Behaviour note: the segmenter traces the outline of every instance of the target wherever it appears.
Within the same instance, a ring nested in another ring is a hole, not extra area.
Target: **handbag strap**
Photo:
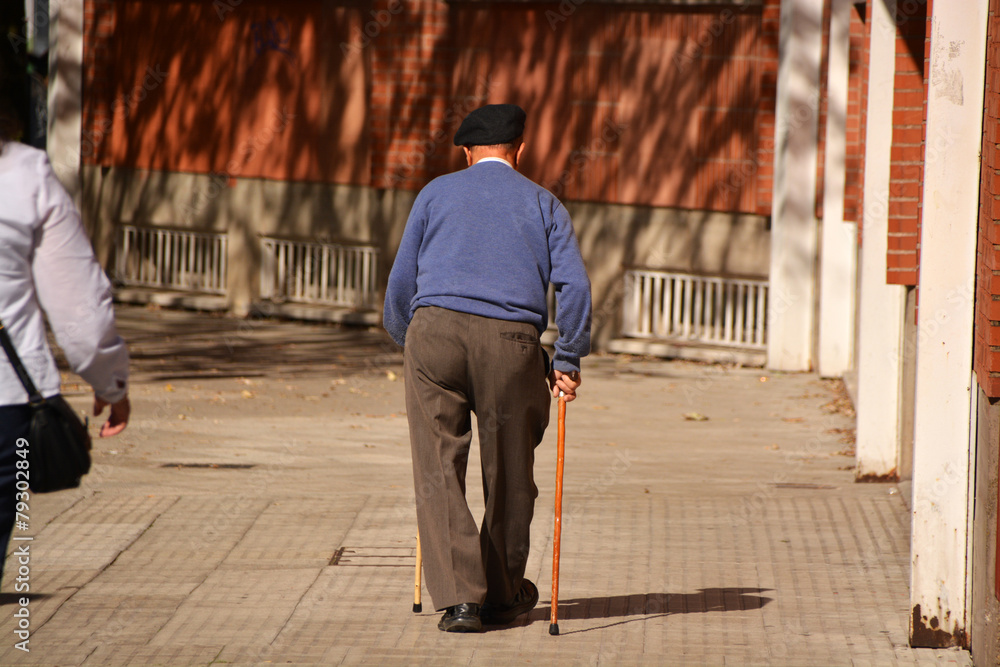
[[[21,382],[29,396],[29,404],[36,405],[46,402],[38,391],[27,372],[13,345],[12,341],[2,321],[0,321],[0,342]]]

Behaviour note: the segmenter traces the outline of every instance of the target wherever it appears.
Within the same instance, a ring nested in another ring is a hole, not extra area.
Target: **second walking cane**
[[[422,612],[421,593],[422,563],[422,555],[419,531],[416,538],[415,562],[416,562],[415,580],[414,601],[412,609],[413,613],[418,613]]]
[[[553,563],[551,609],[551,613],[549,635],[559,635],[559,629],[557,620],[559,571],[561,536],[562,494],[565,446],[565,427],[566,401],[561,391],[558,403],[558,422],[557,455],[555,498],[554,538],[553,543]]]

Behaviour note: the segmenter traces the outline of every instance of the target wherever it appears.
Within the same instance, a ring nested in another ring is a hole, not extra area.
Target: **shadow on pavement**
[[[133,382],[215,378],[320,375],[340,376],[373,371],[384,371],[386,366],[403,363],[401,351],[382,329],[331,324],[311,324],[256,317],[242,319],[216,314],[119,305],[115,308],[118,331],[128,344],[130,352],[130,369]]]
[[[732,587],[728,588],[704,588],[695,593],[680,594],[672,593],[656,593],[558,600],[558,621],[571,620],[627,618],[620,621],[589,628],[560,632],[564,635],[601,629],[636,621],[643,621],[676,614],[739,611],[758,609],[771,602],[772,598],[755,595],[772,589]],[[537,607],[528,615],[527,624],[544,621],[549,622],[551,615],[551,607]],[[631,615],[643,618],[628,619]]]
[[[53,597],[49,594],[41,593],[21,593],[5,592],[0,594],[0,606],[20,604],[19,602],[21,598],[28,598],[32,601]]]

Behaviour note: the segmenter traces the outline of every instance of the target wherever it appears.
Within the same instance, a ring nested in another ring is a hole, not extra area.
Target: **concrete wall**
[[[79,203],[80,144],[82,117],[83,0],[63,0],[51,6],[52,15],[49,24],[49,72],[47,150],[54,172],[74,200]]]
[[[371,243],[380,249],[380,283],[383,287],[416,192],[331,184],[299,183],[84,166],[84,218],[103,264],[110,267],[117,223],[161,226],[230,233],[230,306],[234,312],[243,314],[259,288],[259,245],[255,240],[261,235],[303,239]],[[764,216],[636,206],[567,202],[592,282],[594,301],[594,341],[600,346],[619,334],[621,319],[622,278],[625,267],[638,266],[685,272],[767,277],[769,262],[769,230]]]
[[[567,208],[571,214],[591,280],[594,305],[593,336],[595,346],[603,347],[620,333],[624,269],[640,267],[683,272],[733,275],[767,279],[770,254],[770,231],[765,217],[751,214],[733,214],[665,208],[573,202],[567,202]]]
[[[1000,439],[1000,404],[990,401],[978,384],[973,386],[978,393],[978,427],[976,436],[975,499],[973,534],[971,651],[975,665],[995,665],[1000,663],[1000,602],[997,597],[996,590],[998,470],[1000,463],[1000,450],[995,446]]]

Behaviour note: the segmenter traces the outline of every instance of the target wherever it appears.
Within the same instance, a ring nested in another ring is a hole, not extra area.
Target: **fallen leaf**
[[[165,385],[164,390],[167,392],[174,392],[175,390],[173,386],[173,385],[169,383]]]
[[[697,412],[692,412],[690,413],[686,413],[682,416],[684,416],[685,420],[692,421],[708,421],[709,417],[706,416]]]
[[[391,370],[386,371],[386,376],[388,380],[388,381],[393,382],[391,381],[396,381],[398,377],[396,373]]]
[[[245,399],[249,399],[254,397],[254,393],[248,390],[242,390],[241,392],[241,396]]]

